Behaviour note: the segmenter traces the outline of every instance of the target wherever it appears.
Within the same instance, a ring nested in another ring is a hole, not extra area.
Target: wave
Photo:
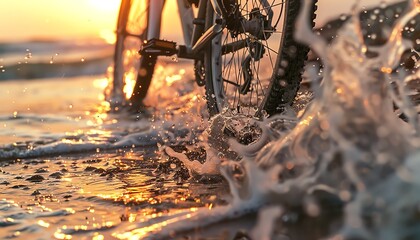
[[[101,40],[79,40],[73,41],[68,40],[64,41],[35,41],[12,43],[0,43],[0,80],[28,79],[73,77],[87,75],[97,75],[105,73],[108,67],[112,64],[113,46]]]
[[[105,57],[100,57],[82,61],[61,63],[56,64],[44,63],[16,64],[9,66],[5,67],[5,71],[0,74],[0,80],[25,79],[53,78],[56,77],[73,77],[87,75],[94,75],[105,74],[107,67],[111,64],[112,60],[111,56],[103,56]]]

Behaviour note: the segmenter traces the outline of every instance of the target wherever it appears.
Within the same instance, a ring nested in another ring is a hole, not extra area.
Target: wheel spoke
[[[249,116],[257,114],[264,98],[269,92],[268,88],[277,64],[276,63],[279,55],[280,41],[283,35],[283,29],[276,30],[277,24],[283,23],[282,18],[286,0],[271,0],[266,4],[258,0],[241,0],[236,2],[240,4],[239,9],[241,16],[239,24],[240,30],[228,29],[224,29],[221,39],[220,51],[216,51],[221,53],[220,78],[223,83],[223,95],[225,96],[226,106],[233,111],[239,110],[239,114],[249,115]],[[260,32],[262,36],[253,36],[250,32],[251,30],[246,31],[245,23],[248,29],[260,26]],[[263,20],[269,18],[271,22],[271,26],[264,26]],[[272,9],[273,15],[269,17],[266,15],[268,7]],[[256,22],[257,26],[253,26]]]

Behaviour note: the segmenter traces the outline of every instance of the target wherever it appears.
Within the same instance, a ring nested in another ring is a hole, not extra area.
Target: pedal
[[[149,40],[140,48],[139,54],[143,55],[156,56],[169,56],[173,55],[177,53],[176,44],[175,42],[164,40],[154,38]]]

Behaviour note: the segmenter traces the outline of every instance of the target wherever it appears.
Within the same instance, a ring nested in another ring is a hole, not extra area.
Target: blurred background
[[[54,38],[55,39],[62,39],[86,37],[109,37],[112,33],[115,22],[120,0],[74,0],[70,1],[42,0],[33,1],[29,0],[2,0],[0,3],[0,25],[2,30],[0,34],[1,41],[38,40]]]
[[[88,37],[102,37],[111,43],[120,1],[121,0],[63,0],[59,1],[55,0],[2,0],[0,3],[0,41],[20,41],[38,39],[62,39]],[[357,0],[338,1],[336,0],[319,0],[319,6],[317,20],[320,24],[343,13],[348,13],[352,6]],[[389,3],[397,1],[393,0],[384,1],[382,0],[360,0],[361,6],[367,6],[378,5],[383,2]],[[165,14],[168,24],[179,25],[179,21],[174,18],[172,14]],[[176,0],[167,0],[167,10],[176,9]]]
[[[92,75],[103,74],[110,63],[113,50],[111,44],[115,42],[113,30],[115,25],[120,0],[74,0],[70,1],[40,0],[35,1],[25,0],[2,0],[0,4],[0,80],[45,78],[58,77],[71,77],[83,75]]]

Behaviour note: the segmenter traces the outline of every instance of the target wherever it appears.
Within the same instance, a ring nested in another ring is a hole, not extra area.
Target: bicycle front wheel
[[[283,111],[285,106],[292,103],[296,95],[301,79],[302,72],[309,48],[298,43],[293,39],[295,21],[299,12],[300,0],[246,1],[231,1],[228,7],[223,10],[230,14],[231,18],[225,20],[227,26],[219,36],[212,40],[211,45],[205,53],[206,81],[206,94],[210,116],[224,111],[228,111],[246,116],[259,117],[265,112],[270,115]],[[217,22],[220,16],[215,15],[211,6],[207,14],[206,25],[210,26]],[[310,20],[313,26],[313,19]],[[316,7],[314,2],[314,12]]]
[[[117,25],[117,37],[115,46],[112,96],[114,100],[118,104],[124,104],[128,101],[129,105],[140,105],[145,97],[151,81],[156,62],[156,58],[140,56],[138,52],[145,40],[147,40],[147,34],[149,9],[148,8],[149,0],[122,0],[119,13]]]

